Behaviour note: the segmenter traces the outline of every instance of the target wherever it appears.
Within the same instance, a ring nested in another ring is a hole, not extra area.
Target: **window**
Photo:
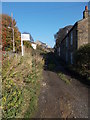
[[[71,64],[73,64],[73,52],[71,52]]]
[[[66,47],[68,47],[68,35],[66,38]]]
[[[71,31],[71,46],[73,43],[73,33]]]

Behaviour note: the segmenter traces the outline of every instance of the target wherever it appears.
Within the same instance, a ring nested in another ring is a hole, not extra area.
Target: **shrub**
[[[75,56],[76,65],[77,65],[82,68],[85,68],[89,69],[90,65],[90,44],[85,44],[87,45],[82,46],[76,51]]]
[[[23,41],[23,44],[28,48],[32,48],[31,43],[28,41]]]
[[[75,53],[74,55],[75,59],[75,65],[77,68],[78,70],[79,68],[80,72],[84,72],[82,73],[89,75],[90,65],[90,43],[85,45],[84,45],[79,48]]]

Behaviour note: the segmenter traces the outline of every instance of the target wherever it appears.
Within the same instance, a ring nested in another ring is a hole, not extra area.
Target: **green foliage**
[[[90,44],[88,44],[81,46],[75,53],[75,64],[76,68],[80,70],[80,73],[85,74],[83,75],[89,76],[90,74]]]
[[[29,99],[30,97],[29,102],[29,104],[27,109],[24,115],[24,118],[29,118],[33,117],[33,116],[35,113],[37,109],[36,110],[37,105],[39,92],[40,88],[40,83],[36,81],[37,82],[32,83],[32,87],[28,87],[27,91],[29,96],[30,96]]]
[[[13,60],[14,59],[16,58],[9,59],[9,58],[8,54],[6,57],[7,59],[3,61],[2,68],[2,109],[3,107],[2,112],[3,119],[4,118],[14,118],[16,116],[20,109],[19,110],[21,103],[22,105],[22,95],[23,97],[22,93],[22,90],[20,86],[16,85],[14,81],[13,80],[13,76],[11,76],[11,72],[10,70]]]
[[[32,63],[32,70],[30,74],[28,75],[27,76],[25,80],[23,81],[27,83],[32,83],[36,82],[37,77],[36,70],[36,62],[33,58]]]
[[[21,52],[21,48],[20,44],[21,46],[21,41],[20,40],[16,40],[15,43],[15,51],[18,52],[16,53]]]
[[[61,80],[63,80],[65,83],[70,84],[70,80],[66,78],[68,77],[64,76],[66,75],[60,72],[58,73],[60,74],[58,74]]]
[[[75,56],[75,60],[77,65],[81,67],[85,66],[86,67],[88,68],[89,66],[90,68],[89,64],[90,66],[90,44],[85,44],[87,45],[82,46],[76,51]]]
[[[30,118],[35,111],[37,104],[38,96],[40,87],[40,83],[42,71],[42,66],[43,66],[41,57],[40,59],[39,57],[41,56],[36,57],[38,58],[34,57],[37,55],[34,53],[33,52],[33,56],[30,54],[26,54],[26,56],[25,57],[21,57],[20,55],[11,54],[11,56],[7,55],[6,56],[7,59],[3,61],[2,68],[2,104],[0,106],[2,109],[3,118],[21,118],[25,116],[25,118]],[[37,63],[40,62],[40,64]],[[1,97],[0,100],[1,102]],[[36,60],[37,58],[37,62]]]
[[[2,97],[3,95],[2,102],[3,111],[2,115],[3,113],[3,118],[11,118],[15,117],[19,110],[19,108],[22,102],[22,93],[19,87],[18,87],[14,84],[13,80],[9,79],[6,79],[4,83],[3,81],[3,88]]]
[[[28,41],[24,41],[23,44],[28,48],[32,48],[31,43]]]

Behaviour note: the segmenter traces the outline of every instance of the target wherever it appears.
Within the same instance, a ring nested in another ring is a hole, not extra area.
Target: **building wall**
[[[84,19],[82,21],[78,22],[78,48],[83,45],[88,43],[88,18]]]
[[[73,63],[74,62],[73,55],[75,51],[77,48],[77,24],[75,24],[75,25],[71,31],[70,32],[68,36],[69,38],[69,43],[67,51],[68,51],[68,63]]]
[[[90,15],[88,18],[88,43],[90,43]]]
[[[60,41],[57,46],[57,44],[56,43],[57,51],[58,53],[58,48],[60,45],[60,57],[65,61],[68,63],[72,64],[76,61],[74,59],[74,54],[76,50],[80,48],[81,46],[85,44],[90,43],[90,33],[89,35],[90,31],[90,14],[87,6],[85,6],[85,9],[83,13],[83,19],[75,23],[73,27],[70,29],[69,34],[68,32],[64,39],[58,41]],[[68,31],[68,28],[67,29]]]
[[[60,49],[61,47],[60,52],[60,56],[65,62],[70,63],[72,62],[72,57],[74,56],[72,56],[75,51],[77,48],[77,23],[73,28],[72,30],[71,28],[71,30],[68,34],[63,40],[60,45]],[[73,61],[74,63],[74,58]],[[71,40],[72,40],[72,41],[71,42]]]
[[[65,59],[66,53],[66,51],[65,40],[63,40],[60,45],[60,57],[63,58],[61,59],[65,61],[66,57]]]
[[[67,35],[62,41],[60,45],[60,57],[66,62],[70,64],[73,64],[75,62],[74,57],[74,52],[81,46],[90,42],[90,39],[88,35],[88,19],[86,18],[76,23],[73,27],[69,32]]]

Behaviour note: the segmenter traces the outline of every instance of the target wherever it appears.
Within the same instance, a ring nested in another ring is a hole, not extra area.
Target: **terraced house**
[[[59,35],[57,32],[56,37],[57,35],[56,39],[56,43],[55,48],[58,54],[66,63],[73,64],[75,60],[74,59],[74,52],[81,46],[85,44],[90,43],[89,34],[88,35],[90,26],[89,22],[90,18],[88,7],[86,6],[85,5],[85,9],[83,13],[83,19],[78,21],[71,27],[67,26],[66,29],[64,28],[65,29],[64,32],[65,34],[66,32],[65,36],[61,37],[62,38],[64,39],[58,39],[61,38],[57,36]],[[59,31],[60,33],[60,30]]]

